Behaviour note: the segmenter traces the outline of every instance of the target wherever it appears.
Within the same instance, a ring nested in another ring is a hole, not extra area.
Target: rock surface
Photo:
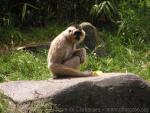
[[[15,81],[3,83],[0,84],[0,90],[7,96],[11,106],[13,106],[12,109],[24,113],[32,112],[37,113],[44,107],[44,113],[54,112],[59,113],[57,112],[63,111],[63,113],[80,113],[84,112],[89,113],[149,113],[148,111],[150,107],[150,84],[145,81],[137,76],[133,74],[127,73],[104,73],[99,76],[95,77],[91,77],[64,79],[59,79],[55,80],[51,79],[49,80],[33,81]],[[38,110],[35,110],[35,105]],[[50,111],[53,109],[55,111]]]
[[[89,50],[95,53],[97,54],[95,55],[102,56],[106,56],[107,54],[105,43],[104,43],[102,35],[100,35],[100,34],[95,26],[88,22],[82,22],[79,26],[85,31],[86,35],[85,34],[84,44],[88,49]]]

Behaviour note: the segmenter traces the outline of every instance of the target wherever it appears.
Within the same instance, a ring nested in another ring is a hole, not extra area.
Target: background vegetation
[[[72,23],[79,23],[83,21],[89,21],[97,27],[99,32],[103,33],[103,38],[106,44],[108,55],[107,57],[97,57],[92,51],[88,55],[88,59],[87,63],[81,66],[81,70],[100,70],[104,72],[131,72],[139,75],[145,79],[150,80],[150,13],[150,1],[148,0],[93,0],[1,0],[0,3],[0,70],[0,82],[8,81],[12,80],[35,79],[35,80],[42,79],[47,79],[51,77],[51,73],[48,71],[47,66],[46,60],[47,54],[47,50],[43,50],[36,54],[30,53],[26,51],[14,51],[11,49],[25,44],[46,42],[50,41],[63,30]],[[1,98],[4,95],[0,95],[0,108],[0,112],[5,112],[7,107],[6,103]]]

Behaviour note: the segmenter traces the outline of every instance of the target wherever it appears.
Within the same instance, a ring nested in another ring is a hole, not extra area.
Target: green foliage
[[[122,2],[122,4],[118,6],[121,18],[118,33],[114,32],[109,32],[104,30],[106,46],[108,50],[108,56],[104,58],[101,58],[94,56],[94,53],[89,54],[89,58],[86,64],[81,67],[82,70],[101,70],[104,72],[131,72],[142,76],[148,80],[150,77],[150,55],[149,48],[150,50],[149,41],[150,34],[149,29],[150,24],[149,17],[149,5],[143,5],[146,3],[140,2],[135,2],[129,1],[131,2]],[[36,55],[26,52],[17,52],[13,51],[13,52],[6,54],[0,56],[0,81],[16,80],[25,79],[43,79],[48,78],[51,76],[47,68],[46,60],[47,52],[41,52],[41,54],[36,54]],[[63,30],[65,29],[66,25],[61,25],[53,23],[48,25],[44,28],[29,28],[28,31],[21,31],[20,29],[12,27],[13,28],[9,27],[5,29],[1,29],[0,37],[0,41],[2,45],[6,44],[7,45],[18,45],[26,43],[33,42],[49,41]],[[106,1],[105,4],[106,6]]]
[[[0,92],[0,113],[8,113],[8,103],[5,98],[7,98],[2,94]]]
[[[0,30],[0,34],[1,38],[0,39],[0,44],[1,42],[4,46],[4,44],[11,46],[14,45],[14,39],[16,43],[17,42],[23,42],[25,39],[22,33],[17,29],[11,28],[11,27],[7,29],[2,29]]]
[[[150,26],[150,21],[149,23],[148,19],[144,19],[143,21],[143,18],[139,17],[134,17],[136,18],[128,19],[124,20],[120,26],[119,31],[118,29],[118,33],[121,37],[123,34],[123,43],[126,45],[130,44],[131,45],[135,46],[136,49],[138,49],[144,46],[143,44],[144,44],[143,42],[149,43],[149,38],[150,34],[148,28],[149,30],[148,26],[149,24]],[[148,25],[144,25],[145,24],[146,24]]]
[[[16,0],[10,1],[12,0],[1,0],[0,3],[0,9],[2,9],[0,12],[0,26],[7,26],[11,25],[22,26],[43,26],[49,22],[51,20],[56,20],[56,19],[60,22],[64,21],[65,20],[72,20],[76,18],[78,19],[82,16],[81,15],[79,16],[81,9],[85,11],[85,8],[88,9],[87,5],[91,5],[89,1],[77,1],[59,0],[58,1],[54,0],[49,0],[45,1],[39,0],[33,1],[29,0],[25,0],[21,1]],[[82,7],[81,2],[82,4],[85,2],[86,4],[86,6]],[[84,14],[85,14],[88,12],[86,11]],[[77,14],[74,14],[75,13]]]
[[[25,27],[26,26],[44,26],[50,21],[56,20],[60,23],[67,21],[73,21],[77,22],[83,20],[89,21],[93,21],[94,22],[96,20],[91,19],[91,14],[89,13],[92,7],[95,9],[94,7],[98,5],[99,5],[101,10],[98,11],[98,14],[100,19],[97,21],[102,21],[104,20],[100,20],[101,18],[102,16],[103,18],[107,17],[109,21],[111,18],[111,22],[116,16],[117,15],[113,15],[118,13],[115,6],[116,6],[114,0],[105,1],[103,0],[77,0],[73,1],[67,0],[49,0],[45,1],[39,0],[33,1],[29,0],[25,0],[21,1],[16,0],[10,1],[12,0],[4,0],[0,1],[0,8],[2,9],[0,12],[0,26],[8,26],[12,25]],[[98,17],[93,17],[96,18]]]
[[[22,51],[20,52],[14,52],[3,55],[0,56],[0,77],[2,82],[3,80],[7,81],[11,79],[12,80],[30,79],[45,79],[50,77],[51,75],[48,69],[47,68],[47,62],[46,58],[47,56],[46,51],[43,51],[39,54],[34,55],[30,53]]]
[[[91,70],[95,71],[96,70],[100,70],[104,72],[131,72],[140,75],[144,78],[150,80],[150,55],[149,48],[150,48],[148,44],[144,44],[143,43],[144,47],[138,50],[134,50],[132,46],[130,45],[127,46],[122,44],[122,39],[120,36],[112,35],[111,33],[105,32],[104,31],[105,37],[105,39],[107,50],[109,54],[108,56],[103,58],[95,56],[95,53],[91,53],[88,55],[88,59],[86,64],[82,65],[81,68],[83,71],[86,70]],[[13,52],[6,54],[0,55],[0,82],[5,81],[13,80],[32,79],[47,79],[51,77],[51,75],[48,69],[47,68],[47,61],[46,63],[47,55],[47,51],[41,51],[40,53],[36,54],[29,53],[24,51],[20,51],[20,52],[13,51]]]
[[[121,23],[118,30],[118,34],[124,37],[123,42],[123,43],[127,45],[128,44],[135,46],[136,49],[138,49],[144,46],[143,44],[145,44],[142,42],[146,42],[149,43],[149,38],[150,34],[149,29],[150,24],[149,17],[150,5],[146,4],[148,1],[149,0],[140,1],[142,0],[134,2],[133,1],[127,2],[122,3],[120,6],[120,11],[122,18]]]
[[[8,27],[4,29],[0,29],[0,47],[5,47],[10,48],[11,46],[11,48],[29,43],[41,43],[41,39],[43,43],[44,42],[50,41],[58,34],[65,29],[63,25],[55,24],[52,23],[48,25],[43,28],[39,27],[37,28],[33,27],[35,28],[30,28],[27,30],[25,30],[23,31],[18,28],[14,27]]]
[[[148,45],[144,44],[144,48],[138,50],[138,51],[133,49],[132,46],[128,45],[129,46],[123,45],[122,46],[121,39],[119,36],[115,36],[110,33],[106,33],[105,35],[107,35],[104,37],[108,37],[105,40],[107,45],[106,46],[108,50],[109,54],[108,56],[103,58],[99,57],[96,56],[95,53],[93,53],[89,54],[88,59],[88,60],[86,63],[86,65],[82,65],[81,69],[84,70],[92,70],[94,71],[99,70],[105,72],[125,72],[134,73],[138,75],[139,75],[145,79],[146,79],[150,80],[150,50],[149,52],[150,47]]]
[[[73,1],[67,0],[46,0],[48,1],[36,0],[37,1],[26,0],[20,1],[16,0],[10,1],[12,0],[1,0],[0,3],[0,14],[0,26],[17,26],[21,27],[30,26],[44,26],[51,21],[55,20],[59,22],[60,23],[67,21],[73,21],[77,22],[82,20],[86,21],[90,21],[96,24],[97,25],[102,25],[99,23],[106,23],[103,26],[109,22],[117,23],[117,21],[125,18],[121,18],[121,16],[124,12],[128,13],[128,11],[132,8],[139,10],[143,9],[144,10],[148,10],[150,4],[149,0],[126,0],[128,1],[121,0],[115,1],[117,0],[77,0]],[[91,19],[91,13],[93,17]],[[124,10],[119,10],[122,9]]]
[[[90,12],[93,17],[95,18],[99,18],[99,21],[104,21],[104,22],[108,21],[115,22],[115,15],[119,14],[118,13],[117,7],[116,6],[113,2],[109,1],[103,1],[99,3],[97,3],[92,7]]]
[[[31,12],[28,12],[28,6],[29,8],[38,9],[38,8],[33,6],[33,5],[26,3],[24,3],[23,6],[22,11],[22,15],[21,13],[22,17],[22,22],[24,20],[26,15],[28,15],[26,14]]]

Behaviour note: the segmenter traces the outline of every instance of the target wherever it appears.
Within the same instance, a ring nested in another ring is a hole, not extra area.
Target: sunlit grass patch
[[[48,69],[47,68],[47,60],[46,55],[47,51],[42,51],[41,54],[33,54],[28,52],[22,51],[18,51],[20,52],[13,52],[3,55],[0,56],[0,75],[1,81],[4,80],[14,80],[31,79],[35,79],[37,80],[49,78],[51,75]]]

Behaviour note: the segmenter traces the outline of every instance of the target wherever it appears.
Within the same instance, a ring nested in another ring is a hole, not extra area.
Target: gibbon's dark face
[[[80,40],[80,38],[81,34],[82,34],[80,30],[78,30],[74,32],[75,38],[76,40]]]
[[[73,26],[77,29],[74,31],[75,38],[76,40],[80,40],[80,38],[82,34],[82,30],[80,26],[76,25]]]
[[[71,39],[72,40],[73,40],[77,43],[79,43],[83,41],[85,37],[85,32],[82,30],[84,29],[82,29],[78,26],[71,26],[69,27],[68,27],[67,31],[69,32],[69,36]]]

